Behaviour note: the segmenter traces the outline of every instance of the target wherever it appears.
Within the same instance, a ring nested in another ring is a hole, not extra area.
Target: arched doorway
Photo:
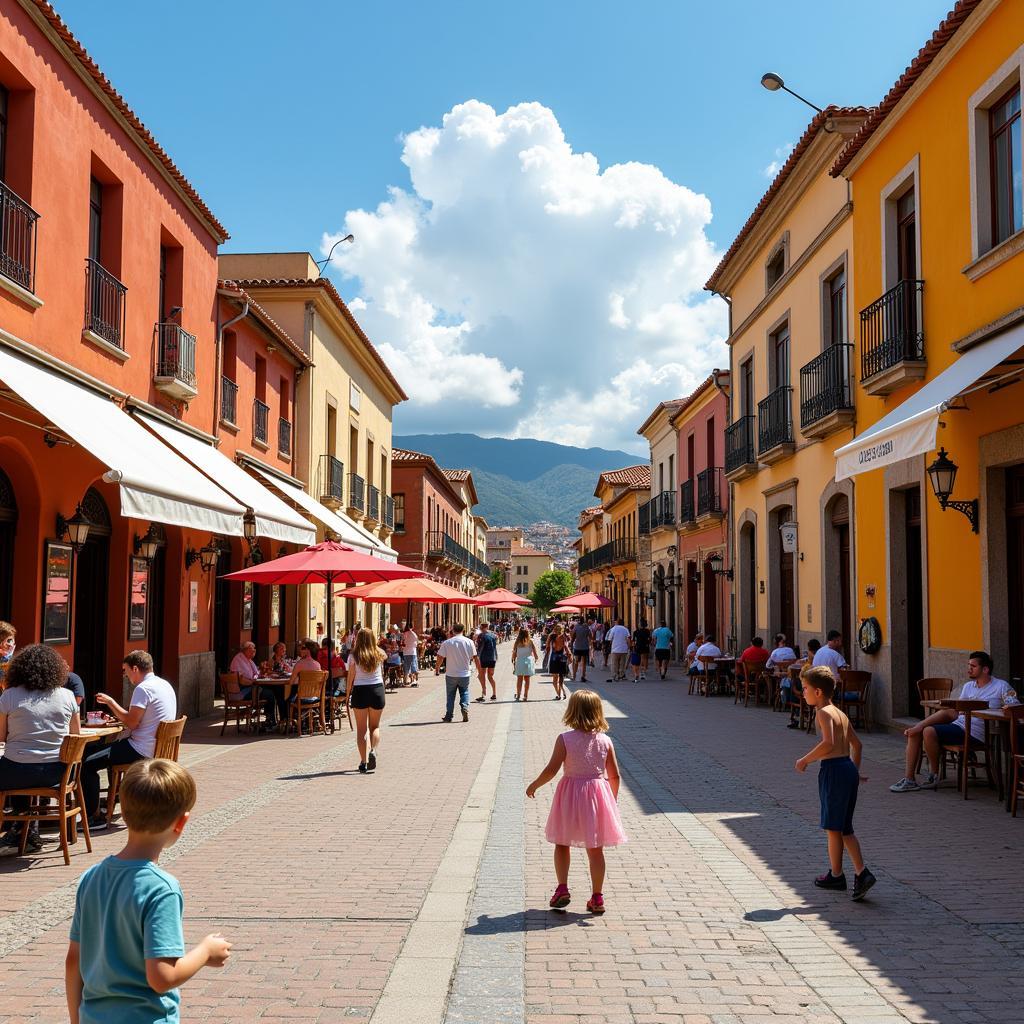
[[[756,526],[752,523],[747,523],[741,528],[739,536],[739,641],[743,646],[750,641],[757,632],[757,578],[756,555]]]
[[[783,524],[791,521],[793,517],[792,505],[782,505],[773,510],[769,538],[770,555],[769,562],[775,570],[770,578],[769,611],[772,632],[782,632],[790,643],[795,642],[795,553],[783,551],[781,529]]]
[[[674,635],[673,650],[678,650],[678,625],[676,612],[675,567],[674,563],[670,562],[667,569],[666,606],[665,623]]]
[[[825,547],[826,618],[825,630],[837,629],[842,632],[848,657],[853,634],[851,591],[850,506],[847,495],[839,494],[831,500],[826,508],[826,527],[830,535],[830,541]]]
[[[701,575],[703,590],[703,631],[705,635],[711,634],[719,644],[722,639],[718,634],[718,583],[719,577],[712,570],[710,561],[705,560],[702,567]]]
[[[81,503],[83,512],[91,524],[86,542],[75,558],[73,663],[75,672],[82,678],[86,694],[85,707],[92,708],[94,697],[116,681],[106,679],[106,654],[110,543],[112,527],[110,514],[104,499],[96,489],[90,487]]]
[[[698,591],[697,562],[687,561],[685,573],[685,595],[684,610],[686,626],[686,640],[688,644],[698,632]]]
[[[0,619],[10,621],[13,617],[13,592],[15,541],[18,513],[14,489],[8,476],[0,468]]]

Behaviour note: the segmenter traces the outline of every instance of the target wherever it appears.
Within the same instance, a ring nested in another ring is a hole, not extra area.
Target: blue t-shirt
[[[662,626],[653,631],[652,636],[655,641],[655,650],[667,650],[671,648],[671,644],[673,637],[673,632],[667,627]]]
[[[178,1024],[180,995],[176,988],[160,995],[147,984],[145,959],[181,957],[185,952],[182,927],[183,897],[177,880],[149,860],[124,860],[111,856],[87,870],[80,880],[69,938],[80,944],[80,971],[84,984],[79,1024]]]
[[[478,638],[478,655],[481,662],[497,662],[497,636],[493,632],[485,631]]]

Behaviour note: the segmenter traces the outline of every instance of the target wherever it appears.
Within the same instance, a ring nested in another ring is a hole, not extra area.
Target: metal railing
[[[430,531],[427,535],[427,553],[428,557],[447,560],[465,568],[470,568],[472,558],[475,558],[470,551],[456,541],[446,533],[441,531]]]
[[[861,333],[861,381],[865,380],[906,360],[924,360],[924,345],[922,307],[924,280],[902,280],[860,313]]]
[[[237,383],[226,376],[221,376],[221,400],[220,419],[237,426],[237,403],[238,387]]]
[[[486,562],[470,552],[468,567],[472,573],[482,578],[488,578],[491,573],[490,568]]]
[[[675,525],[676,520],[675,497],[675,491],[663,491],[653,497],[639,508],[638,522],[640,535],[645,535],[662,527]]]
[[[755,418],[752,414],[740,417],[725,429],[725,471],[729,473],[746,465],[755,463],[754,444],[754,424]]]
[[[378,488],[370,484],[367,489],[367,513],[369,518],[375,521],[380,521],[380,492]]]
[[[156,377],[174,379],[193,389],[197,388],[197,381],[195,367],[196,345],[196,337],[188,333],[178,323],[156,323],[157,344]]]
[[[292,431],[292,425],[290,421],[282,417],[278,421],[278,450],[281,455],[291,456]]]
[[[365,512],[365,479],[355,473],[349,473],[349,507],[357,510],[360,512]]]
[[[269,406],[264,402],[258,399],[254,399],[253,404],[253,439],[264,444],[268,443],[268,432]]]
[[[7,186],[0,182],[0,273],[30,292],[34,292],[36,256],[36,226],[40,215]]]
[[[722,476],[723,472],[721,467],[708,467],[700,472],[697,477],[697,517],[712,514],[721,514],[723,510],[722,503]]]
[[[318,493],[323,497],[334,499],[339,502],[343,501],[344,495],[344,465],[340,460],[329,454],[320,455],[318,470]]]
[[[395,505],[394,498],[390,496],[385,496],[384,505],[384,518],[383,522],[386,527],[393,530],[395,526]]]
[[[762,454],[782,444],[793,442],[793,428],[791,410],[791,400],[792,386],[783,386],[777,388],[758,404],[758,451]]]
[[[694,484],[692,480],[685,480],[680,487],[680,509],[679,520],[681,524],[691,523],[695,521],[694,500]]]
[[[95,260],[86,258],[86,293],[85,328],[109,343],[123,349],[123,333],[126,287]]]
[[[803,429],[841,409],[852,409],[853,403],[850,382],[850,361],[853,345],[848,343],[831,345],[800,369],[801,403],[800,423]]]

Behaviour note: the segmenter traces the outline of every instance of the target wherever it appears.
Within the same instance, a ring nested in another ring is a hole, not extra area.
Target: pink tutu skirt
[[[545,834],[548,841],[557,845],[590,848],[615,846],[626,843],[628,839],[623,829],[616,800],[607,779],[563,776],[557,786],[546,825]]]

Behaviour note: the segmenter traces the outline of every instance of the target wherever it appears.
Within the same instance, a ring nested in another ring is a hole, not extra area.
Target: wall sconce
[[[184,563],[186,571],[196,562],[200,562],[201,570],[205,573],[212,571],[215,567],[219,558],[220,551],[216,546],[210,544],[197,551],[190,547],[185,550]]]
[[[928,467],[927,471],[933,491],[943,511],[951,507],[968,517],[973,533],[979,533],[979,500],[959,501],[950,499],[954,486],[958,467],[948,456],[946,450],[942,447],[933,463]]]
[[[700,569],[695,569],[692,576],[690,577],[690,581],[700,586],[702,575]]]
[[[87,541],[92,524],[83,511],[81,504],[77,504],[75,513],[70,519],[66,519],[59,513],[56,518],[56,535],[58,540],[68,540],[77,554]]]
[[[148,530],[142,537],[135,535],[133,539],[133,545],[134,553],[146,561],[151,562],[155,558],[160,545],[159,538],[154,530],[152,523]]]
[[[677,553],[677,546],[673,544],[668,546],[667,550],[667,554],[671,557],[675,557]]]
[[[732,568],[726,569],[724,566],[724,559],[720,552],[715,552],[708,557],[708,566],[711,572],[718,576],[722,576],[731,581],[733,578],[733,572]]]
[[[253,509],[250,507],[245,510],[242,521],[243,525],[243,536],[246,541],[251,547],[255,541],[257,534],[257,527],[255,515]]]

